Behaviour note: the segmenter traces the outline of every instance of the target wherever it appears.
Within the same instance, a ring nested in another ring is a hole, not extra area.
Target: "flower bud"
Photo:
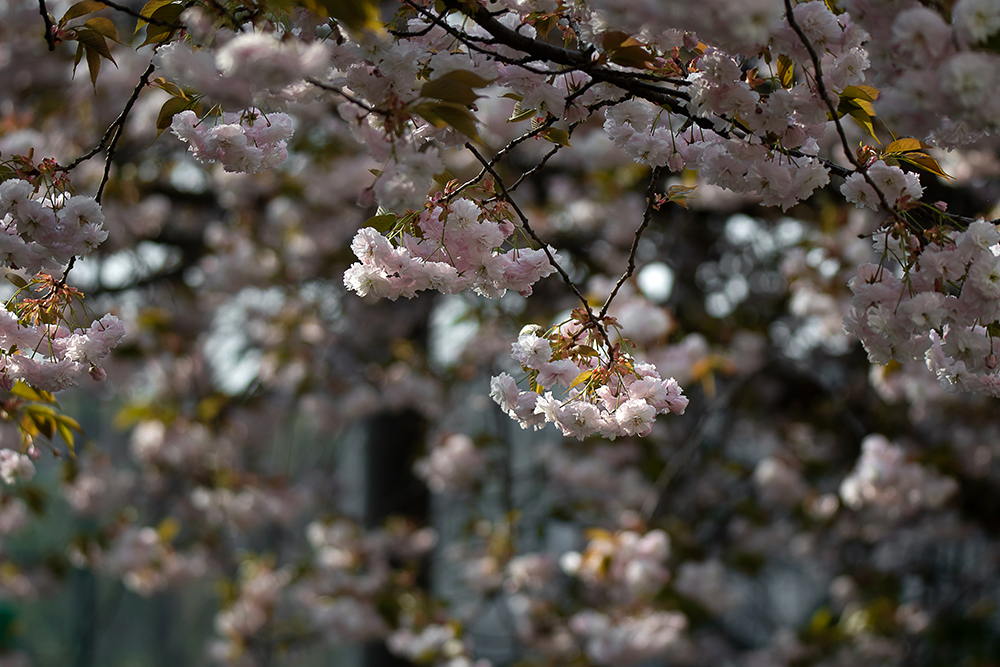
[[[101,367],[96,365],[92,365],[89,372],[92,378],[96,381],[103,381],[107,378],[107,374],[105,370]]]

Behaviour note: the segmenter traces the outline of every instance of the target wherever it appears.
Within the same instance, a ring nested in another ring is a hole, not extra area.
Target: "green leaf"
[[[382,27],[379,3],[373,0],[317,0],[316,2],[310,1],[306,6],[312,5],[316,9],[324,10],[327,15],[335,19],[341,24],[353,31],[377,30]]]
[[[58,421],[67,427],[77,432],[82,434],[83,430],[79,423],[74,419],[65,414],[61,414],[56,417],[57,421]]]
[[[69,21],[75,18],[107,8],[107,5],[96,0],[81,0],[70,7],[59,21],[59,26],[62,27]]]
[[[519,99],[515,104],[511,117],[507,119],[507,123],[514,123],[522,121],[532,117],[536,114],[536,110],[532,108],[525,110],[521,108],[521,102]]]
[[[86,21],[84,25],[88,27],[92,30],[120,44],[116,27],[110,19],[103,17],[95,17]]]
[[[539,136],[555,144],[566,147],[571,147],[569,139],[569,133],[565,130],[554,128],[549,128],[542,132],[541,132]]]
[[[157,133],[153,141],[160,136],[160,134],[171,126],[172,120],[176,114],[189,109],[193,106],[194,102],[180,97],[170,97],[161,107],[157,116],[156,125]]]
[[[7,280],[16,286],[22,289],[28,287],[28,282],[21,276],[15,273],[8,272],[5,276]]]
[[[841,98],[859,99],[871,102],[876,101],[880,94],[879,90],[871,86],[863,85],[857,86],[849,86],[845,87],[841,94]]]
[[[32,401],[52,404],[56,404],[54,397],[51,393],[44,391],[34,389],[23,382],[19,380],[15,384],[11,390],[12,394],[25,399]]]
[[[397,220],[396,214],[383,214],[374,216],[366,220],[361,228],[370,227],[383,234],[385,234],[393,228]]]
[[[91,80],[96,94],[96,84],[101,65],[100,54],[88,47],[85,48],[86,57]]]
[[[911,152],[899,155],[895,158],[929,172],[950,181],[952,177],[946,173],[935,159],[923,153],[917,152]]]
[[[627,33],[619,31],[615,31],[602,34],[602,48],[608,56],[611,61],[624,66],[642,69],[648,68],[649,61],[653,60],[653,56],[645,49],[643,44]]]
[[[103,57],[116,64],[108,46],[104,35],[90,28],[85,27],[78,30],[76,38],[88,51],[92,51],[98,56]]]
[[[157,10],[169,4],[171,4],[172,0],[149,0],[139,12],[143,16],[150,17],[152,18]],[[138,19],[136,27],[133,34],[137,34],[142,27],[148,23],[143,19]]]
[[[884,154],[901,153],[920,150],[929,147],[926,143],[914,138],[902,138],[894,141],[885,147]]]
[[[154,10],[152,14],[142,13],[151,18],[166,23],[176,23],[185,8],[182,4],[176,3],[166,3]],[[176,29],[152,24],[148,24],[144,21],[140,20],[140,22],[146,25],[146,37],[143,43],[138,46],[137,49],[149,44],[166,42],[176,31]]]
[[[161,77],[152,80],[151,84],[160,88],[174,97],[178,97],[186,99],[190,99],[190,96],[186,93],[177,85],[168,81]]]
[[[447,102],[420,104],[414,109],[419,115],[437,128],[450,126],[474,139],[478,139],[477,120],[474,114],[463,105]]]
[[[444,74],[423,85],[420,93],[422,97],[438,99],[448,102],[452,102],[465,105],[471,105],[481,96],[476,93],[474,88],[480,88],[489,85],[491,81],[483,78],[473,72],[465,70],[455,70]]]
[[[74,436],[71,430],[63,423],[57,421],[56,426],[57,432],[72,452],[74,448]]]

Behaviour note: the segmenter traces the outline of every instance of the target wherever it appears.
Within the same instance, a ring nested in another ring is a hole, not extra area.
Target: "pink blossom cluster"
[[[189,150],[198,161],[205,163],[221,162],[226,172],[259,173],[281,166],[287,158],[287,140],[292,137],[293,129],[291,117],[283,113],[264,114],[252,108],[240,114],[230,113],[223,114],[221,123],[212,123],[204,119],[199,120],[194,111],[188,110],[175,115],[170,127],[176,136],[187,143]]]
[[[396,245],[375,229],[367,227],[358,231],[351,246],[360,263],[354,263],[344,274],[344,284],[361,296],[372,295],[395,300],[401,296],[411,298],[421,291],[433,289],[449,295],[470,289],[483,296],[496,299],[510,289],[528,296],[532,291],[532,285],[555,270],[543,251],[517,247],[501,252],[501,246],[512,242],[516,227],[500,213],[469,199],[459,199],[444,207],[438,206],[425,211],[412,221],[414,229],[402,231],[394,237]]]
[[[25,454],[6,448],[0,450],[0,478],[6,484],[10,485],[15,484],[20,481],[30,481],[33,477],[35,473],[35,467],[33,461]]]
[[[141,527],[130,526],[119,533],[106,553],[93,548],[89,555],[90,565],[121,580],[129,590],[146,597],[204,575],[207,569],[207,555],[199,551],[189,554],[179,553],[164,539],[162,534],[152,527]]]
[[[485,466],[485,457],[476,447],[473,441],[468,435],[457,433],[436,438],[427,456],[418,460],[414,465],[415,473],[427,483],[430,489],[436,493],[469,491],[478,480]]]
[[[792,158],[763,144],[725,137],[711,130],[695,127],[680,131],[684,119],[674,117],[642,101],[636,100],[607,108],[604,128],[614,143],[625,151],[637,162],[668,167],[673,171],[696,169],[707,182],[740,193],[756,193],[765,205],[787,208],[805,199],[829,181],[828,170],[817,158],[803,156]],[[785,145],[812,151],[818,150],[814,137],[823,135],[825,115],[817,106],[812,93],[803,86],[797,86],[792,92],[781,89],[769,97],[775,102],[766,108],[780,126],[769,127],[765,112],[751,116],[762,123],[758,130],[783,133]],[[725,61],[738,70],[736,63],[726,56]]]
[[[328,523],[316,521],[307,526],[306,536],[314,551],[313,569],[295,590],[298,601],[308,609],[313,627],[333,642],[366,641],[387,636],[391,631],[390,625],[377,610],[392,581],[392,562],[416,559],[427,553],[437,542],[437,534],[430,528],[419,529],[404,521],[391,523],[382,529],[366,532],[355,523],[346,519],[338,519]]]
[[[223,637],[211,643],[210,652],[213,659],[224,664],[242,664],[240,660],[246,650],[247,641],[270,620],[274,617],[275,609],[281,594],[291,581],[293,573],[291,568],[275,568],[260,560],[248,559],[241,564],[238,582],[236,599],[215,616],[215,629]]]
[[[25,180],[9,179],[0,184],[0,264],[34,275],[41,271],[53,272],[61,269],[75,256],[84,256],[103,242],[109,234],[103,227],[105,217],[100,205],[92,197],[38,194],[35,186]]]
[[[740,604],[742,597],[738,588],[733,585],[732,576],[728,574],[725,564],[716,557],[702,562],[689,561],[681,564],[677,571],[677,576],[673,586],[677,591],[714,613],[720,615]]]
[[[491,396],[501,408],[524,428],[538,427],[551,422],[565,434],[582,440],[595,434],[610,438],[649,435],[657,415],[666,413],[683,414],[689,401],[673,378],[663,380],[653,365],[629,360],[624,363],[615,358],[605,366],[599,355],[582,355],[575,359],[554,353],[550,339],[527,327],[512,345],[512,357],[529,373],[531,388],[521,391],[513,377],[505,372],[491,378]],[[547,388],[560,386],[565,389],[563,398],[557,397]],[[614,366],[616,371],[608,372]]]
[[[47,391],[57,391],[76,384],[88,372],[94,379],[102,380],[106,375],[99,364],[125,337],[124,325],[115,315],[107,314],[87,327],[71,330],[62,325],[22,323],[13,313],[0,309],[0,348],[17,352],[0,355],[0,385],[8,389],[19,379],[30,386]]]
[[[915,462],[909,461],[903,448],[879,434],[872,434],[863,439],[861,455],[849,476],[840,485],[840,495],[846,505],[854,509],[873,508],[890,519],[907,518],[922,509],[939,509],[958,491],[958,485],[954,479],[940,475]]]
[[[869,182],[869,180],[877,186],[887,204],[892,207],[920,199],[923,193],[918,174],[911,172],[904,172],[899,166],[888,166],[881,160],[877,160],[866,169],[868,179],[861,173],[854,173],[847,177],[839,189],[848,202],[854,203],[857,208],[867,207],[877,211],[880,207],[879,195]]]
[[[648,609],[635,615],[621,615],[604,613],[591,609],[575,614],[570,620],[569,627],[584,643],[586,655],[594,664],[612,667],[629,667],[649,659],[663,656],[676,651],[681,653],[688,643],[683,633],[687,628],[687,618],[681,613],[673,611],[654,611]]]
[[[391,652],[418,664],[427,664],[436,667],[490,667],[491,663],[485,659],[473,660],[469,646],[461,638],[455,624],[443,624],[431,623],[423,627],[418,631],[405,627],[397,630],[390,635],[386,643]]]
[[[169,79],[186,88],[192,88],[227,109],[266,105],[271,107],[305,98],[311,88],[303,80],[308,77],[324,77],[329,70],[329,49],[326,43],[319,41],[302,41],[274,32],[247,32],[236,34],[214,31],[209,18],[209,29],[201,31],[197,26],[204,14],[194,6],[189,25],[193,33],[202,33],[196,39],[216,37],[213,48],[196,48],[188,39],[163,45],[157,52],[155,59],[158,69]]]
[[[902,132],[923,138],[934,145],[951,148],[994,137],[1000,127],[1000,106],[992,92],[997,87],[1000,58],[988,43],[1000,30],[1000,11],[992,0],[959,0],[950,11],[950,24],[942,14],[927,6],[883,2],[876,10],[868,0],[851,0],[848,9],[862,20],[870,33],[885,35],[886,39],[872,40],[866,46],[873,64],[871,71],[876,86],[883,92],[876,104],[877,114]]]
[[[967,229],[920,248],[913,236],[888,230],[876,233],[876,247],[909,267],[901,278],[885,265],[863,264],[849,284],[854,296],[852,310],[845,319],[845,330],[862,341],[871,361],[884,365],[893,359],[903,360],[925,358],[930,369],[936,372],[941,380],[962,390],[1000,396],[1000,376],[994,347],[995,327],[1000,314],[1000,232],[994,224],[980,220],[970,224]]]
[[[623,602],[653,598],[671,578],[665,563],[670,553],[670,540],[666,533],[658,529],[641,534],[630,529],[613,533],[596,529],[590,532],[591,538],[583,552],[566,552],[560,559],[560,565],[566,573],[579,579],[593,590],[603,590],[613,599]]]

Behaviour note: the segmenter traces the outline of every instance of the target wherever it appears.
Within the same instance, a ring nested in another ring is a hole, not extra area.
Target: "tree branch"
[[[610,306],[623,284],[633,275],[635,268],[635,258],[642,235],[650,223],[655,203],[655,186],[663,171],[663,167],[654,167],[652,173],[646,193],[647,199],[642,221],[636,230],[628,258],[628,264],[627,269],[618,280],[600,312],[599,318],[604,319]]]
[[[513,199],[499,175],[486,159],[470,142],[466,142],[465,147],[471,151],[489,173],[493,176],[505,199],[517,215],[523,228],[529,235],[541,248],[549,262],[553,266],[583,305],[589,317],[610,349],[610,341],[601,321],[594,313],[588,301],[567,273],[556,260],[546,244],[542,241],[531,227],[527,218]]]

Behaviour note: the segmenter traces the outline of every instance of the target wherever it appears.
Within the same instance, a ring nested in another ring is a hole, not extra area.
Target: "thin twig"
[[[155,68],[152,60],[142,75],[121,113],[111,125],[98,146],[84,157],[79,158],[67,167],[58,167],[62,171],[67,172],[81,163],[97,154],[107,144],[107,152],[102,180],[95,195],[95,201],[100,204],[108,181],[117,143],[123,133],[125,122],[135,103],[142,89],[148,85],[150,77]],[[61,287],[65,286],[69,274],[75,265],[76,256],[72,256],[58,284]]]
[[[882,192],[867,173],[867,167],[858,161],[851,148],[836,108],[829,97],[823,75],[820,59],[813,45],[795,19],[790,0],[784,0],[787,18],[790,25],[808,51],[814,68],[814,77],[818,91],[834,122],[847,158],[856,169],[856,173],[860,173],[868,185],[870,185],[877,195],[882,206],[895,218],[896,214],[894,208],[888,204]]]
[[[627,269],[619,279],[610,294],[600,312],[599,318],[604,319],[610,306],[623,284],[633,275],[635,268],[635,259],[641,238],[645,230],[649,225],[655,205],[655,187],[663,171],[663,167],[658,166],[653,169],[646,194],[647,199],[642,221],[636,230],[628,258],[628,264]]]
[[[659,516],[668,486],[702,443],[702,438],[711,418],[728,406],[737,392],[761,372],[750,373],[731,385],[714,400],[685,439],[680,448],[666,463],[652,486],[642,507],[642,514],[648,523]]]
[[[315,86],[327,91],[334,92],[353,104],[371,113],[376,113],[380,115],[388,115],[387,113],[368,104],[347,93],[339,87],[324,83],[312,77],[306,77],[305,81]]]
[[[538,236],[531,226],[527,218],[513,199],[499,175],[488,161],[470,142],[466,142],[465,146],[494,178],[505,199],[517,215],[523,228],[529,235],[541,248],[549,262],[553,266],[583,305],[590,319],[610,349],[610,341],[600,319],[596,317],[588,301],[567,273],[557,261],[547,246]]]
[[[123,110],[107,129],[99,143],[95,147],[66,166],[58,166],[56,171],[68,172],[95,156],[118,139],[120,129],[123,125],[142,89],[149,84],[149,78],[155,68],[153,62],[151,61],[133,91]]]

